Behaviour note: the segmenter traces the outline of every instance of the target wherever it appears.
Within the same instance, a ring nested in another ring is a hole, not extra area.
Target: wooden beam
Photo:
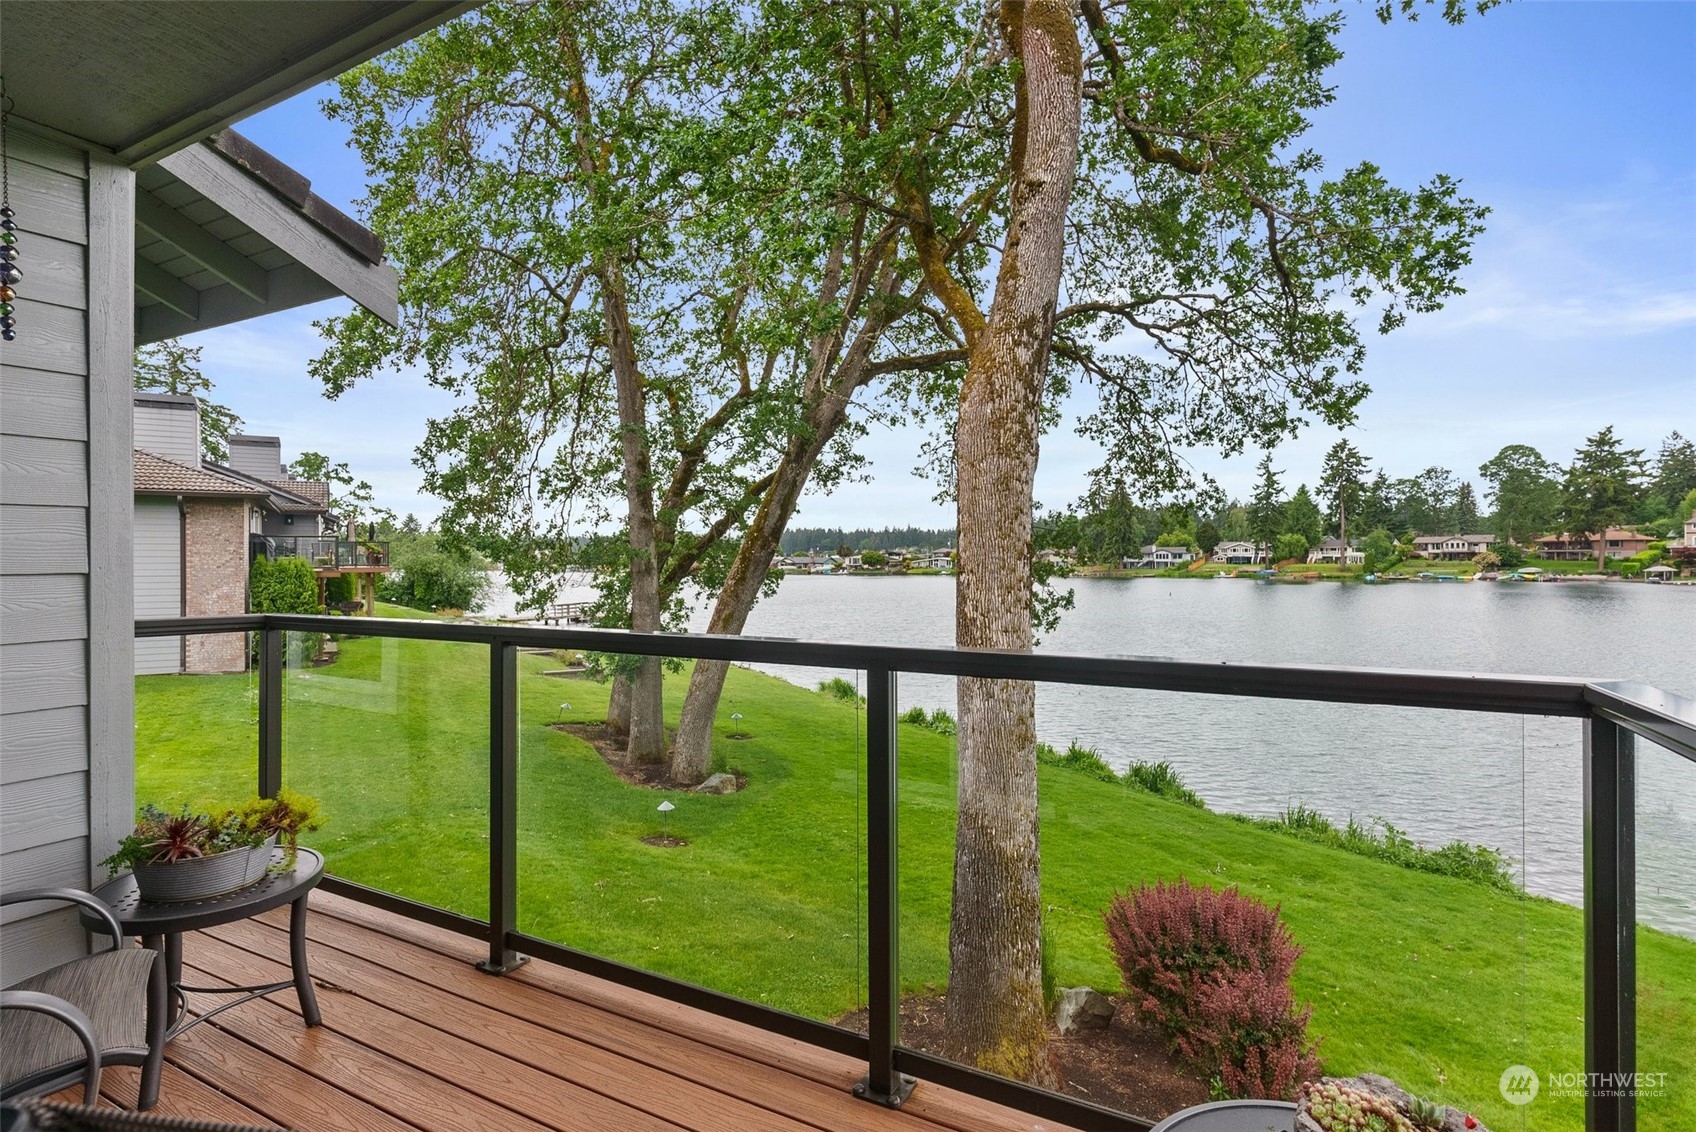
[[[162,340],[336,297],[342,293],[299,263],[287,263],[267,273],[268,300],[256,305],[249,297],[226,283],[199,292],[199,317],[191,320],[165,304],[148,305],[139,309],[135,325],[135,345],[139,346]]]
[[[159,165],[278,247],[329,284],[392,326],[398,325],[398,276],[389,265],[373,264],[231,162],[201,144],[163,158]]]
[[[135,262],[135,285],[137,290],[147,295],[192,321],[199,321],[199,291],[170,274],[154,263],[137,256]]]
[[[264,269],[147,191],[138,191],[136,195],[135,216],[138,223],[159,238],[167,241],[205,268],[215,273],[253,300],[263,303],[268,296]]]

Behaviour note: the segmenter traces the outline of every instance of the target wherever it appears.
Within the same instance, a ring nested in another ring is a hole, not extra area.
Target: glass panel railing
[[[1039,947],[1048,1049],[1034,1076],[1073,1096],[1153,1120],[1214,1097],[1289,1096],[1311,1075],[1383,1074],[1414,1094],[1475,1114],[1490,1127],[1517,1127],[1518,1111],[1499,1090],[1504,1069],[1582,1055],[1582,911],[1568,903],[1523,895],[1521,885],[1558,896],[1578,883],[1577,860],[1535,842],[1527,817],[1561,826],[1548,845],[1578,836],[1576,760],[1535,766],[1528,722],[1518,717],[1043,685],[1038,692],[1041,925],[1003,915],[1016,904],[957,907],[956,867],[1008,871],[992,852],[956,848],[956,805],[963,788],[953,706],[903,697],[901,784],[903,1045],[996,1068],[1007,1055],[974,1019],[982,988],[959,994],[949,955],[1009,945],[1016,957]],[[1172,925],[1211,916],[1226,924],[1200,951],[1242,954],[1205,979],[1184,973],[1194,956]],[[1583,1106],[1544,1105],[1538,1126],[1580,1128]],[[1279,974],[1263,986],[1241,975],[1252,964]]]
[[[258,680],[251,634],[229,633],[135,639],[135,711],[136,805],[152,804],[168,810],[184,806],[206,809],[228,808],[257,793],[257,765]]]
[[[1637,776],[1636,834],[1637,954],[1637,1070],[1641,1077],[1625,1086],[1635,1091],[1639,1129],[1696,1128],[1696,1042],[1691,1041],[1696,1022],[1696,763],[1639,737],[1635,741]]]
[[[283,730],[283,785],[319,801],[325,824],[309,843],[326,853],[328,870],[339,877],[476,918],[486,918],[488,901],[489,771],[489,649],[484,644],[292,632],[286,634]]]
[[[856,672],[835,674],[821,691],[818,678],[790,681],[793,672],[730,666],[705,742],[678,737],[692,666],[662,661],[665,741],[648,760],[631,756],[627,709],[616,705],[613,675],[637,664],[634,658],[527,649],[520,654],[519,930],[566,946],[822,1021],[842,1020],[864,1002],[864,687]]]

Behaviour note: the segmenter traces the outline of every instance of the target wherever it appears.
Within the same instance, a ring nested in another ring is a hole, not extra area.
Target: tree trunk
[[[647,438],[645,387],[637,365],[622,274],[617,261],[609,258],[600,271],[611,359],[616,384],[627,507],[627,531],[630,550],[630,629],[651,634],[662,629],[652,474]],[[629,677],[628,756],[639,763],[664,762],[666,745],[663,717],[663,675],[660,658],[644,658]]]
[[[612,679],[606,721],[608,728],[616,737],[627,738],[629,734],[631,709],[630,684],[628,678],[622,675],[615,675]]]
[[[1017,61],[1009,223],[989,318],[971,339],[956,438],[958,487],[957,644],[964,648],[1031,649],[1031,519],[1042,391],[1064,254],[1064,226],[1075,169],[1080,129],[1080,54],[1072,5],[1062,0],[1004,0],[999,18]],[[950,973],[946,1007],[949,1054],[961,1061],[1002,1075],[1052,1085],[1058,1081],[1046,1050],[1046,1017],[1041,986],[1041,899],[1033,685],[1022,682],[963,678],[959,683],[959,811],[950,938]]]
[[[716,601],[707,628],[708,633],[740,634],[769,574],[772,557],[779,549],[781,537],[820,454],[844,421],[852,392],[861,382],[863,359],[851,358],[838,371],[839,380],[809,416],[807,433],[792,440],[743,540]],[[673,744],[670,775],[678,782],[693,783],[703,780],[711,764],[713,727],[729,665],[725,662],[700,660],[694,666]]]

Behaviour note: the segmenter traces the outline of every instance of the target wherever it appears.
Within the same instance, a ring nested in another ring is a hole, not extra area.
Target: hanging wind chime
[[[15,339],[14,305],[16,296],[15,287],[23,278],[17,266],[17,245],[15,215],[9,201],[9,123],[14,103],[4,92],[4,82],[0,80],[0,338],[9,343]]]

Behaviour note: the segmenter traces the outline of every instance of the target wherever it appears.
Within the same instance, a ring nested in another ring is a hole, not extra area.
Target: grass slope
[[[860,1003],[863,992],[863,708],[733,667],[722,704],[718,762],[748,774],[748,789],[726,797],[660,793],[623,784],[586,743],[547,725],[604,717],[606,686],[542,676],[555,657],[521,655],[520,918],[524,931],[800,1013],[828,1019]],[[1473,1109],[1494,1128],[1581,1129],[1582,1100],[1544,1095],[1528,1109],[1510,1109],[1496,1091],[1501,1070],[1520,1062],[1545,1073],[1582,1070],[1582,916],[1577,909],[1407,869],[1264,830],[1059,767],[1039,768],[1045,892],[1059,984],[1116,988],[1119,980],[1105,945],[1100,913],[1115,891],[1180,874],[1277,903],[1306,952],[1295,975],[1329,1072],[1382,1071],[1414,1091]],[[335,666],[289,672],[285,685],[285,784],[321,798],[330,823],[312,839],[342,876],[473,915],[484,916],[487,860],[487,651],[476,645],[371,639],[345,641]],[[163,803],[240,796],[253,790],[255,691],[251,675],[137,678],[138,799]],[[955,787],[953,738],[902,724],[901,839],[902,978],[907,989],[945,986]],[[1646,929],[1639,931],[1639,1069],[1668,1074],[1667,1097],[1641,1100],[1642,1128],[1696,1127],[1696,944]],[[669,830],[689,845],[658,849],[639,840],[660,831],[659,801],[674,801]],[[675,723],[686,676],[667,677],[667,712]]]

